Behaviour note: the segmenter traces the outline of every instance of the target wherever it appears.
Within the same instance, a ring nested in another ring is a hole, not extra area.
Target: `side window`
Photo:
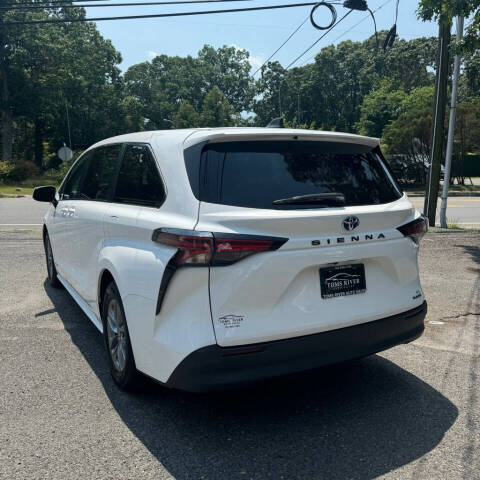
[[[111,146],[101,147],[93,151],[93,155],[81,189],[82,197],[87,200],[109,200],[113,186],[113,182],[116,171],[121,145],[113,145]]]
[[[60,195],[60,200],[77,199],[81,198],[80,187],[81,189],[82,182],[89,164],[89,161],[92,155],[92,152],[88,152],[79,159],[74,166],[65,181],[61,190]]]
[[[165,191],[157,168],[148,148],[140,145],[127,145],[122,162],[118,177],[114,201],[123,203],[159,207],[165,198]]]

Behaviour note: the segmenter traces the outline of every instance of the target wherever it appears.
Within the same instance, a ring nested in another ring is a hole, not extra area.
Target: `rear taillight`
[[[214,233],[215,245],[215,250],[212,265],[227,265],[235,262],[253,254],[268,251],[276,250],[288,240],[284,238],[251,236],[247,235],[242,235]]]
[[[286,238],[271,237],[236,234],[214,233],[162,228],[154,231],[152,238],[155,242],[179,248],[174,259],[176,266],[187,265],[203,265],[219,266],[232,264],[252,254],[275,250],[286,242]]]
[[[410,237],[417,245],[428,230],[428,223],[426,217],[422,216],[408,223],[397,228],[403,235]]]
[[[178,250],[174,258],[174,262],[176,266],[187,265],[206,265],[211,262],[213,250],[213,235],[208,232],[198,232],[186,230],[174,229],[158,229],[153,232],[152,240],[158,243],[178,248]]]

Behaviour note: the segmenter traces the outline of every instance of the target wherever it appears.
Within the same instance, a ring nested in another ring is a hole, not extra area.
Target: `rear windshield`
[[[329,142],[282,141],[270,142],[261,141],[257,142],[238,142],[211,144],[203,148],[198,193],[203,201],[233,206],[268,209],[290,209],[323,208],[320,204],[274,205],[275,200],[307,195],[338,192],[344,196],[346,206],[384,204],[401,198],[401,193],[383,162],[379,149],[361,145]]]

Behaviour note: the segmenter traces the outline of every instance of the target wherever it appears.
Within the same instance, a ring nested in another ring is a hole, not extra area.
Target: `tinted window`
[[[150,206],[159,206],[163,201],[165,197],[165,193],[161,179],[154,161],[148,148],[144,146],[134,145],[129,145],[126,149],[123,158],[118,178],[115,195],[115,201],[125,203]]]
[[[84,155],[76,162],[71,171],[66,179],[61,192],[61,199],[77,199],[81,198],[80,187],[81,189],[82,182],[89,164],[89,160],[91,156],[91,152]]]
[[[204,168],[208,180],[203,189],[202,195],[204,200],[228,205],[257,208],[275,208],[286,209],[319,208],[319,205],[273,205],[274,200],[303,195],[336,192],[343,193],[346,206],[388,203],[400,198],[401,194],[388,173],[378,153],[369,147],[359,145],[325,142],[284,142],[240,142],[211,145],[204,154]]]
[[[121,145],[111,145],[113,146],[104,147],[94,150],[87,173],[84,180],[81,191],[83,199],[98,200],[107,200],[110,198],[119,155],[121,149]]]

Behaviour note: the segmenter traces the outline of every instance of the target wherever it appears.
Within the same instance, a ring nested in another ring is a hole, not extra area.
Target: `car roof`
[[[184,144],[185,148],[206,141],[216,142],[229,141],[264,140],[275,140],[294,138],[299,140],[343,142],[367,145],[373,147],[378,146],[380,142],[378,138],[367,137],[348,133],[302,129],[241,127],[221,127],[217,128],[200,128],[147,131],[127,134],[109,138],[96,143],[89,148],[95,148],[104,145],[129,142],[136,143],[150,143],[154,140],[159,141],[165,140],[171,143],[177,143]]]

